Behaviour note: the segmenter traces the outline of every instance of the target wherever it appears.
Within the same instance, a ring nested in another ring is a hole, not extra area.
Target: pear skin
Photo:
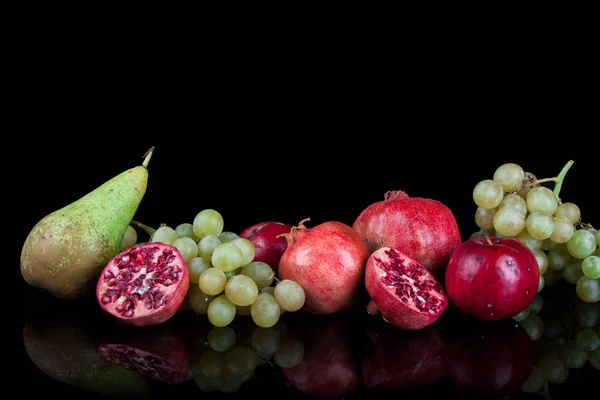
[[[103,268],[120,250],[120,244],[124,234],[145,194],[148,178],[147,164],[153,152],[153,148],[146,153],[143,164],[122,172],[74,202],[47,215],[36,224],[28,235],[22,248],[20,265],[22,276],[29,285],[48,292],[58,298],[73,299],[81,296],[94,288]]]

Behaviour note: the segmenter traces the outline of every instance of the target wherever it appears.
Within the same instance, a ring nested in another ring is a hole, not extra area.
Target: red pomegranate
[[[306,299],[303,309],[314,314],[330,314],[346,310],[358,304],[363,287],[363,277],[365,265],[368,255],[367,247],[359,235],[349,226],[343,223],[335,221],[328,221],[311,228],[306,228],[303,223],[310,220],[305,218],[298,226],[293,227],[289,233],[281,235],[286,238],[288,245],[281,258],[278,270],[279,279],[290,279],[301,285],[305,292]]]
[[[352,226],[366,242],[370,253],[383,246],[394,248],[414,259],[436,274],[443,270],[455,249],[461,244],[460,232],[454,215],[447,206],[436,200],[424,198],[410,197],[403,191],[389,191],[384,195],[384,200],[373,203],[363,210],[356,219]]]
[[[181,255],[176,247],[157,242],[152,242],[129,248],[116,255],[104,268],[98,281],[96,292],[98,303],[103,310],[127,324],[137,326],[144,326],[160,324],[173,316],[181,305],[187,293],[189,286],[188,269]]]
[[[367,291],[371,299],[366,310],[371,314],[380,313],[386,321],[399,328],[413,330],[421,329],[435,322],[447,307],[448,300],[442,286],[429,270],[413,259],[395,249],[387,247],[382,247],[371,254],[367,262],[365,276],[365,283]]]

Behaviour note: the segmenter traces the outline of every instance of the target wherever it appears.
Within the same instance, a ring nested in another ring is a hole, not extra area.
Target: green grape
[[[538,284],[537,293],[539,293],[541,292],[545,285],[545,279],[543,275],[541,275],[540,277],[539,275],[539,280]]]
[[[239,238],[239,235],[233,232],[229,231],[223,231],[220,235],[219,233],[218,238],[222,244],[223,243],[234,241],[232,240]]]
[[[543,274],[545,281],[545,286],[552,286],[560,281],[562,274],[560,271],[551,269],[550,268]]]
[[[273,296],[267,293],[260,293],[251,307],[251,316],[256,325],[265,328],[275,325],[279,319],[281,313],[279,305]]]
[[[595,238],[593,234],[588,231],[583,229],[580,229],[575,231],[571,237],[566,243],[566,247],[569,253],[574,257],[582,260],[591,255],[595,252],[597,247]]]
[[[198,252],[198,247],[195,241],[188,237],[185,236],[177,238],[172,245],[178,249],[180,253],[186,264],[186,265],[190,262],[192,258],[196,257]]]
[[[554,225],[554,229],[552,234],[549,238],[552,242],[557,243],[566,243],[571,237],[574,232],[574,227],[569,220],[565,217],[558,217],[554,216],[553,219]]]
[[[528,211],[526,203],[524,199],[520,196],[516,194],[510,194],[505,196],[499,205],[498,209],[508,208],[512,208],[519,212],[524,216],[526,216]]]
[[[559,247],[559,243],[553,242],[552,240],[548,239],[544,240],[543,239],[541,249],[545,251],[549,251]]]
[[[493,176],[493,180],[500,184],[504,192],[512,192],[518,189],[521,185],[525,177],[525,173],[521,166],[514,163],[506,163],[497,168]]]
[[[525,187],[519,190],[518,190],[517,194],[523,198],[525,200],[526,200],[528,193],[533,189],[541,186],[538,184],[533,184],[533,185]],[[532,184],[531,183],[535,178],[531,173],[525,172],[525,175],[527,179],[527,183],[525,180],[524,183]]]
[[[304,306],[305,300],[305,292],[301,285],[294,281],[287,279],[283,279],[276,284],[274,291],[274,297],[282,310],[291,312],[298,311]]]
[[[258,361],[256,353],[249,347],[244,345],[237,345],[230,349],[225,356],[226,364],[230,373],[234,375],[241,376],[251,372],[256,368]]]
[[[540,250],[535,250],[531,252],[534,254],[538,265],[540,275],[542,275],[547,271],[548,267],[548,259],[546,253]]]
[[[275,288],[274,286],[269,286],[262,289],[261,288],[261,293],[267,293],[272,295],[273,296],[274,296]]]
[[[596,231],[595,237],[597,246],[600,246],[600,231],[598,231],[597,233]]]
[[[226,370],[225,358],[224,354],[217,352],[213,350],[208,350],[201,356],[198,362],[198,372],[199,372],[206,377],[211,378],[215,378],[222,375]]]
[[[237,270],[233,271],[231,271],[225,272],[225,275],[227,279],[228,280],[237,274],[236,273]]]
[[[178,236],[174,229],[166,225],[161,225],[154,233],[150,241],[153,242],[158,242],[167,244],[172,245],[178,237]]]
[[[257,299],[259,292],[256,283],[249,277],[245,275],[236,275],[228,280],[225,286],[225,293],[228,299],[235,305],[244,306],[252,305]]]
[[[243,265],[244,260],[244,256],[241,249],[234,243],[230,242],[221,244],[215,248],[211,258],[211,262],[213,266],[222,270],[225,272],[234,271]]]
[[[514,238],[518,240],[524,244],[533,252],[534,252],[541,249],[543,241],[538,239],[533,238],[527,231],[528,230],[523,230],[523,231],[514,237]]]
[[[586,364],[587,358],[587,353],[578,346],[575,340],[570,340],[560,349],[559,353],[559,357],[566,367],[576,369],[581,367]]]
[[[524,328],[530,337],[531,340],[535,341],[542,337],[544,330],[544,324],[541,318],[537,314],[533,313],[529,313],[529,314],[523,321],[519,321],[520,325]]]
[[[596,250],[597,251],[593,254],[596,256],[600,256],[600,245]]]
[[[260,359],[270,360],[278,349],[281,341],[279,334],[274,328],[265,328],[257,327],[254,331],[251,337],[250,345]]]
[[[249,277],[254,280],[259,290],[260,290],[271,285],[273,281],[274,277],[274,272],[272,268],[264,262],[260,261],[253,261],[242,268],[241,274]]]
[[[200,257],[193,257],[187,264],[189,272],[189,279],[191,283],[198,284],[200,275],[206,270],[212,267],[211,263]]]
[[[221,294],[223,291],[227,282],[227,279],[224,272],[217,268],[211,267],[213,268],[209,268],[202,273],[199,278],[199,286],[203,293],[214,296]]]
[[[236,314],[236,306],[228,299],[226,295],[222,294],[215,298],[211,301],[208,307],[207,314],[209,321],[215,326],[221,327],[229,325],[233,321]]]
[[[475,222],[478,227],[484,230],[493,230],[493,218],[498,208],[493,208],[488,210],[481,207],[477,207],[475,214]]]
[[[578,346],[582,349],[586,351],[593,351],[600,347],[600,336],[595,328],[581,328],[577,334],[575,339]]]
[[[551,214],[545,212],[541,212],[537,211],[539,212],[534,212],[528,215],[525,225],[528,233],[535,239],[544,240],[550,238],[554,230],[554,220]]]
[[[545,212],[551,215],[554,214],[558,206],[558,200],[555,194],[549,189],[545,187],[541,186],[531,190],[528,194],[526,199],[527,207],[529,213],[541,212]]]
[[[549,383],[558,384],[564,383],[568,378],[569,374],[569,370],[559,357],[556,355],[544,355],[538,360],[537,365],[540,369],[542,373],[545,378]]]
[[[591,279],[583,275],[579,280],[576,285],[576,292],[579,298],[583,301],[590,303],[594,303],[600,301],[600,280],[596,279]]]
[[[214,384],[214,380],[205,376],[201,373],[194,373],[193,376],[194,381],[200,390],[204,393],[212,393],[217,391],[216,385],[215,387]]]
[[[225,373],[215,379],[215,385],[219,392],[227,394],[230,393],[234,393],[240,390],[242,386],[243,382],[243,378],[241,376],[235,375],[229,373]]]
[[[226,352],[234,346],[236,339],[235,331],[229,326],[219,327],[214,326],[210,330],[207,336],[207,340],[209,347],[215,351],[220,352]]]
[[[537,313],[542,309],[543,305],[543,298],[538,294],[536,294],[536,295],[528,307],[532,312]]]
[[[237,315],[246,316],[250,316],[251,314],[251,306],[236,306],[236,313]]]
[[[600,347],[595,350],[587,353],[587,358],[590,363],[596,369],[600,370]]]
[[[506,237],[513,237],[520,233],[525,227],[525,217],[517,210],[510,208],[498,209],[493,218],[493,225],[496,232]]]
[[[554,270],[559,271],[564,269],[571,262],[572,258],[564,246],[561,246],[549,251],[547,254],[548,262],[548,268]]]
[[[200,240],[206,236],[211,235],[216,236],[220,235],[223,230],[224,225],[224,221],[222,215],[217,211],[213,209],[204,209],[198,213],[194,219],[193,224],[193,230],[196,237]]]
[[[190,286],[189,295],[189,302],[191,309],[195,312],[199,314],[206,314],[210,303],[215,297],[206,294],[202,292],[198,285]]]
[[[289,337],[290,338],[286,337],[281,340],[279,347],[275,353],[273,357],[274,360],[277,365],[282,368],[292,368],[300,364],[304,357],[304,347],[302,343],[297,339]]]
[[[474,188],[473,193],[473,199],[476,205],[485,209],[492,209],[498,206],[503,198],[504,194],[501,184],[490,179],[479,182]]]
[[[541,370],[536,366],[534,366],[527,380],[521,385],[520,389],[524,392],[530,394],[536,394],[542,392],[546,383],[546,381]]]
[[[591,279],[600,279],[600,257],[596,256],[589,256],[582,261],[581,268],[584,275]]]
[[[587,327],[592,328],[598,325],[600,321],[600,305],[596,303],[589,303],[581,302],[574,308],[574,318],[578,325],[582,327]]]
[[[243,238],[238,238],[229,242],[239,247],[243,255],[243,259],[242,266],[246,265],[253,261],[255,254],[255,248],[253,243],[249,239]]]
[[[120,244],[120,251],[122,251],[129,248],[134,246],[137,242],[137,232],[133,227],[129,225],[126,230],[123,236],[122,240]]]
[[[562,272],[562,277],[568,282],[572,284],[577,284],[578,280],[583,276],[581,265],[582,264],[581,260],[573,259]]]
[[[498,234],[492,229],[493,230],[486,230],[482,229],[478,231],[473,233],[470,237],[470,238],[481,237],[486,237],[484,236],[490,237],[494,237]]]
[[[178,225],[175,229],[175,231],[179,237],[188,237],[197,242],[198,240],[197,236],[194,233],[193,229],[193,225],[190,223],[183,223]]]
[[[579,207],[573,203],[568,202],[562,204],[557,207],[555,214],[556,217],[566,217],[570,221],[572,225],[576,224],[579,220],[581,215]]]
[[[529,316],[529,315],[531,311],[529,308],[526,308],[516,315],[512,317],[512,319],[518,322],[522,321]]]
[[[210,261],[213,253],[216,248],[222,243],[220,239],[216,236],[212,235],[208,235],[198,241],[198,256]]]

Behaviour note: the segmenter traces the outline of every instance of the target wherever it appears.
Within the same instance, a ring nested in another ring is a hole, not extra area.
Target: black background
[[[17,144],[4,146],[4,153],[14,159],[6,167],[9,202],[10,237],[15,240],[7,267],[17,299],[11,309],[16,315],[16,334],[8,347],[16,348],[20,374],[28,379],[27,390],[42,388],[45,394],[83,394],[49,379],[29,361],[22,346],[21,330],[29,312],[39,306],[40,296],[22,280],[17,265],[22,242],[35,223],[45,215],[73,201],[124,170],[138,165],[149,146],[156,146],[149,167],[148,189],[135,218],[151,226],[189,222],[204,208],[216,208],[224,217],[226,230],[237,232],[258,221],[273,220],[294,224],[310,216],[309,226],[334,219],[351,225],[360,211],[390,190],[405,190],[410,196],[434,198],[446,204],[455,214],[464,240],[476,230],[471,192],[477,182],[491,177],[498,165],[513,161],[540,178],[555,176],[569,159],[576,161],[565,181],[560,197],[579,204],[584,221],[600,226],[597,204],[598,154],[598,112],[588,95],[598,93],[585,59],[578,56],[565,65],[526,57],[526,52],[501,57],[483,50],[477,58],[467,51],[457,54],[447,48],[437,58],[410,57],[410,63],[392,63],[382,56],[358,63],[352,56],[330,61],[323,56],[294,58],[287,51],[283,60],[240,57],[225,63],[209,56],[210,61],[173,57],[170,64],[148,50],[140,59],[135,51],[93,51],[98,46],[66,46],[61,52],[39,38],[31,57],[15,58],[16,88],[10,97],[9,118],[15,123],[9,135]]]

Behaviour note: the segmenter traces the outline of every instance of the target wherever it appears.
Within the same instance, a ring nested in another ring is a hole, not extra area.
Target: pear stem
[[[156,231],[157,230],[140,222],[133,220],[132,220],[130,224],[131,225],[133,226],[141,229],[148,234],[150,238],[151,238]]]
[[[153,146],[145,153],[144,158],[144,160],[142,166],[145,168],[147,168],[149,162],[154,151],[155,147]]]

